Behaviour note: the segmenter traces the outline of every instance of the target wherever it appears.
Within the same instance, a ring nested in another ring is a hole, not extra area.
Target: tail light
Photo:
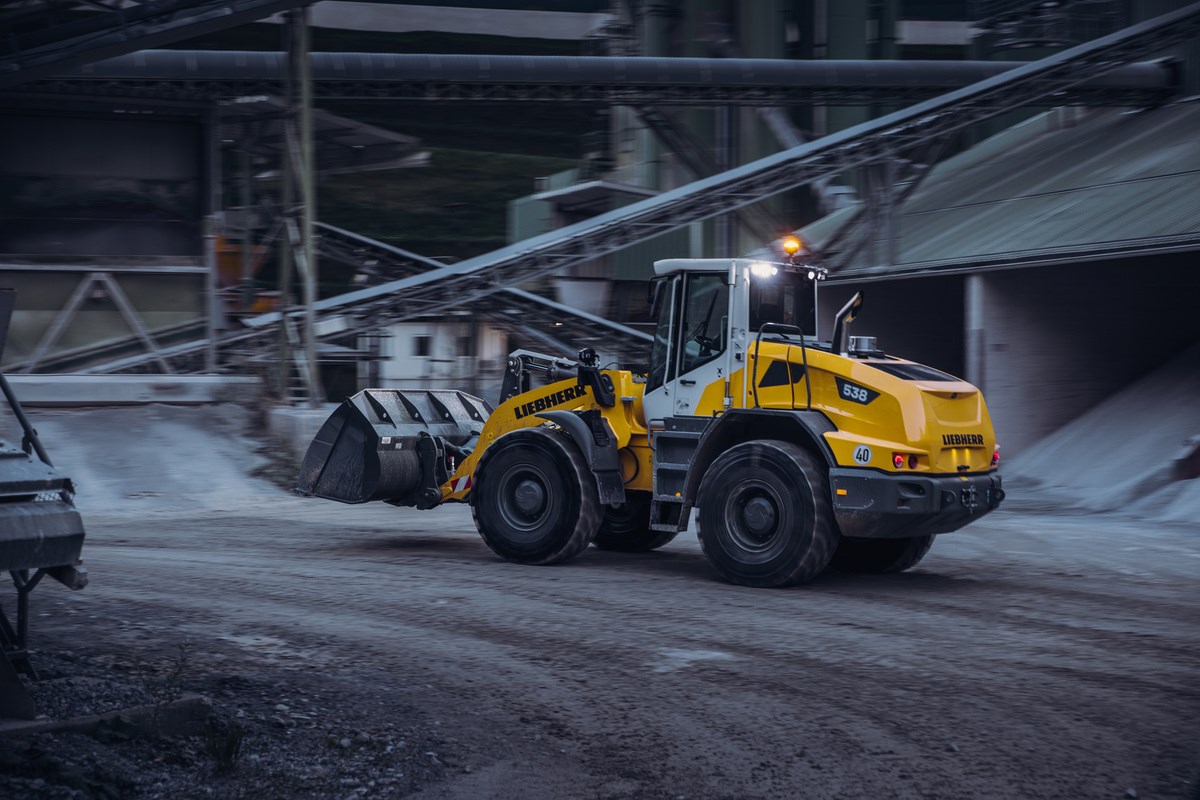
[[[893,464],[896,469],[900,469],[904,467],[906,459],[904,455],[896,452],[893,456]]]
[[[991,462],[991,466],[995,467],[998,465],[1000,458],[998,447],[992,454]]]

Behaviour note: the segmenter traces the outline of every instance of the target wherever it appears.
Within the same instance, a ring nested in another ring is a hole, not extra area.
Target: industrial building
[[[8,190],[0,203],[0,283],[19,292],[4,367],[49,401],[214,398],[223,380],[190,383],[185,374],[256,376],[280,402],[322,403],[366,385],[458,387],[483,393],[498,383],[507,350],[517,344],[567,354],[587,344],[630,364],[645,358],[645,280],[656,257],[740,255],[798,228],[829,275],[824,312],[859,288],[869,298],[859,325],[887,349],[965,377],[985,390],[1007,455],[1023,449],[1200,339],[1195,315],[1198,184],[1195,93],[1200,86],[1196,12],[1181,2],[877,2],[673,0],[552,3],[318,3],[212,0],[173,4],[125,3],[124,13],[82,10],[71,3],[29,2],[0,18],[9,31],[0,50],[0,174]],[[485,109],[550,118],[559,108],[585,109],[598,120],[573,168],[545,175],[508,206],[508,247],[446,260],[322,220],[321,187],[333,175],[431,170],[422,138],[329,109],[349,103]],[[313,44],[331,30],[364,39],[429,31],[464,42],[461,54],[326,51]],[[179,380],[104,379],[124,373],[176,374]],[[537,39],[559,43],[553,55],[531,52]],[[82,383],[48,378],[64,373],[96,376]],[[1145,23],[1175,11],[1171,26]]]

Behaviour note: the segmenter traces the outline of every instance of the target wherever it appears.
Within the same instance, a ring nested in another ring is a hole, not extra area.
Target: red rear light
[[[994,467],[998,465],[1000,459],[1000,455],[998,450],[994,451],[991,460],[991,465]]]
[[[908,465],[909,469],[916,469],[918,461],[917,455],[911,454],[908,458]]]
[[[896,452],[893,456],[893,464],[896,469],[900,469],[904,467],[906,459],[904,455]]]

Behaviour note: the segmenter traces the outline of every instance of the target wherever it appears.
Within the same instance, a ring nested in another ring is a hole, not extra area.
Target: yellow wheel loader
[[[652,293],[657,325],[647,372],[600,368],[593,352],[584,349],[575,361],[523,351],[511,353],[498,407],[458,391],[365,390],[344,402],[319,431],[302,463],[299,492],[353,504],[375,500],[427,509],[447,502],[468,502],[483,541],[502,558],[531,565],[568,561],[591,545],[610,550],[647,551],[662,546],[687,527],[694,508],[702,551],[723,579],[740,585],[783,587],[812,579],[828,567],[877,574],[909,569],[925,555],[935,535],[953,531],[996,508],[1003,499],[993,428],[981,393],[971,384],[929,367],[883,353],[872,337],[849,337],[848,328],[863,301],[859,293],[838,313],[830,341],[816,341],[816,297],[823,270],[799,263],[740,259],[673,259],[656,262]]]

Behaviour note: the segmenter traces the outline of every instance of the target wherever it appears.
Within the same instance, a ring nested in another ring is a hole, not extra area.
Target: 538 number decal
[[[835,380],[839,391],[839,395],[844,399],[864,405],[868,404],[878,397],[879,393],[846,380],[840,377],[836,377]]]

